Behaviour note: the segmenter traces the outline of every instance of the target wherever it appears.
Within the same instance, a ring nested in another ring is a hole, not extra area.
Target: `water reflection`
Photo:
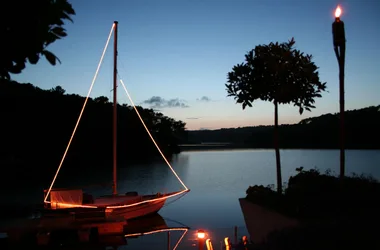
[[[275,159],[274,150],[232,150],[228,151],[200,151],[184,152],[171,159],[171,164],[185,183],[191,190],[186,196],[170,204],[171,200],[159,212],[168,222],[167,218],[175,219],[196,230],[202,228],[209,232],[214,248],[227,236],[233,237],[233,226],[239,226],[239,236],[248,235],[238,199],[245,196],[245,191],[249,185],[266,185],[276,183]],[[143,193],[165,192],[164,187],[168,191],[178,190],[180,185],[167,166],[161,160],[159,164],[141,165],[129,168],[120,169],[119,187],[121,187],[120,194],[129,191],[136,191]],[[328,168],[339,171],[339,150],[281,150],[283,179],[285,183],[290,176],[295,174],[295,168],[302,166],[306,169],[317,167],[323,172]],[[378,166],[380,161],[380,150],[347,150],[347,174],[352,172],[372,174],[375,178],[380,179],[380,170]],[[17,209],[19,204],[13,205],[11,201],[16,200],[24,205],[28,198],[32,204],[42,202],[42,189],[30,187],[20,192],[13,192],[13,188],[3,189],[3,205],[0,209],[12,205]],[[166,249],[167,233],[158,233],[136,238],[127,238],[128,246],[119,246],[119,249],[145,249],[139,246],[152,242],[159,242],[152,249]],[[102,172],[92,172],[81,179],[76,176],[64,181],[68,182],[63,187],[81,184],[98,184],[112,179],[111,171]],[[189,231],[180,245],[178,249],[187,249],[185,245],[192,244],[195,239],[194,232]],[[183,231],[179,232],[171,232],[172,244],[175,237],[179,238]],[[111,186],[107,190],[97,187],[98,195],[110,192]],[[2,212],[3,217],[9,217],[9,213]],[[76,184],[73,180],[74,178],[80,179]]]
[[[103,223],[93,220],[85,222],[77,221],[69,226],[41,227],[43,220],[51,220],[51,218],[40,218],[38,222],[34,221],[35,228],[30,228],[32,220],[22,223],[18,220],[19,228],[8,228],[0,231],[6,232],[7,237],[0,240],[0,249],[58,249],[66,249],[70,250],[79,249],[123,249],[127,247],[129,249],[153,249],[178,249],[189,228],[179,222],[164,218],[158,214],[155,214],[150,216],[129,221],[120,232],[111,234],[106,232],[115,231],[115,227],[112,221]],[[57,222],[61,224],[62,218],[56,218]]]
[[[183,239],[190,228],[178,222],[169,219],[165,219],[158,214],[148,217],[138,219],[129,221],[125,231],[125,237],[129,240],[130,246],[133,246],[133,249],[148,249],[151,247],[155,246],[155,249],[161,248],[158,246],[166,246],[165,249],[177,249]],[[148,240],[144,239],[138,242],[132,242],[132,239],[137,238],[144,236],[156,235],[161,236],[166,233],[166,243],[165,241],[165,237],[157,237],[155,238],[151,237]],[[174,235],[174,232],[180,232],[180,235]]]
[[[137,164],[124,168],[120,168],[118,171],[118,187],[119,193],[124,193],[132,191],[135,191],[139,193],[154,194],[158,192],[165,193],[176,191],[183,188],[164,161],[162,160],[157,162],[153,162],[148,164]],[[189,164],[189,155],[181,155],[177,156],[173,156],[170,163],[181,179],[185,179],[188,172]],[[111,182],[108,186],[102,185],[85,185],[85,191],[98,195],[102,195],[111,191]],[[99,172],[92,173],[91,178],[93,182],[102,183],[106,182],[107,173],[105,171]],[[71,179],[70,182],[66,181],[66,184],[61,186],[67,187],[75,185]]]

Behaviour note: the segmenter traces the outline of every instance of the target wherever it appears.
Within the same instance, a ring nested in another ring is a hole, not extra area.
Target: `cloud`
[[[197,101],[207,102],[211,101],[211,98],[210,98],[206,96],[202,96],[201,98],[197,98]]]
[[[177,98],[167,100],[159,96],[152,96],[152,97],[142,102],[143,104],[147,104],[151,106],[151,108],[159,109],[162,108],[185,108],[189,107],[184,100],[180,100],[179,98]]]
[[[198,117],[189,117],[185,119],[193,120],[200,119],[199,117]]]

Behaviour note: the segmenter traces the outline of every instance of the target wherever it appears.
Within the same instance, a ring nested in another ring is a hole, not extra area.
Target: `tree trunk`
[[[276,163],[277,181],[277,191],[280,195],[282,192],[282,185],[281,168],[280,155],[279,146],[278,127],[278,104],[275,100],[274,104],[275,106],[274,118],[275,122],[274,131],[274,143],[276,158]]]

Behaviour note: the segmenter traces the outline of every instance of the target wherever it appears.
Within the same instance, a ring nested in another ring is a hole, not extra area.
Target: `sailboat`
[[[111,217],[123,217],[127,220],[144,216],[158,212],[164,205],[167,199],[174,197],[183,195],[190,191],[179,177],[164,155],[145,124],[131,98],[122,80],[120,81],[136,113],[149,136],[159,152],[175,176],[185,189],[178,191],[164,194],[158,193],[151,195],[141,195],[136,192],[130,192],[123,194],[119,194],[117,188],[117,46],[118,22],[114,21],[109,36],[92,83],[73,132],[65,151],[57,171],[48,190],[44,190],[44,210],[67,211],[87,214],[99,212],[104,213],[106,218]],[[94,198],[91,194],[84,193],[82,189],[54,189],[53,186],[60,170],[77,128],[93,86],[107,47],[113,32],[114,36],[113,71],[113,177],[112,194]]]

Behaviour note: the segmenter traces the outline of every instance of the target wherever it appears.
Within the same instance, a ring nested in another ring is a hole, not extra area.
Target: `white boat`
[[[108,39],[101,58],[93,81],[79,117],[71,137],[57,171],[49,188],[44,191],[44,204],[45,210],[64,212],[76,212],[82,214],[86,214],[104,213],[105,217],[122,216],[127,220],[140,217],[158,212],[164,205],[167,199],[177,196],[183,195],[190,191],[176,173],[160,149],[140,115],[138,110],[134,104],[124,84],[120,79],[120,81],[127,95],[130,100],[135,111],[155,146],[175,176],[185,189],[178,191],[164,194],[158,193],[151,195],[140,195],[135,192],[129,192],[125,194],[118,194],[117,185],[117,101],[117,42],[118,22],[114,21]],[[113,77],[113,189],[112,194],[94,198],[92,195],[84,193],[82,189],[53,189],[54,184],[76,131],[93,85],[112,34],[114,35],[114,56],[113,60],[114,64]]]

